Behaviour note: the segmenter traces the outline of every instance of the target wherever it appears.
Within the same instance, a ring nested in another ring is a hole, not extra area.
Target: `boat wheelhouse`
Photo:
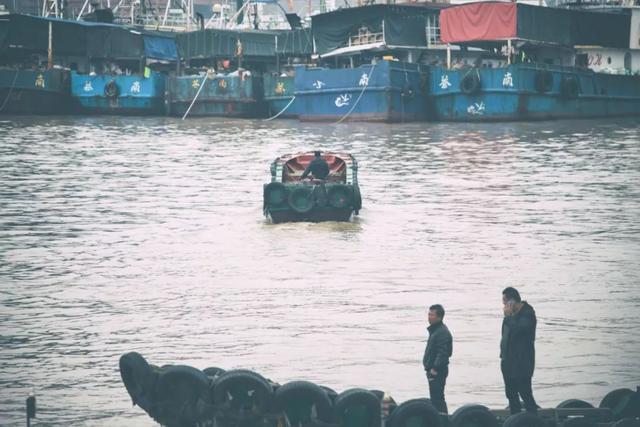
[[[314,157],[314,153],[299,153],[301,154],[279,156],[271,165],[271,182],[264,185],[264,198],[263,208],[265,216],[270,217],[273,223],[297,221],[317,222],[322,221],[348,221],[353,214],[358,215],[362,203],[357,176],[357,161],[351,154],[343,153],[323,153],[322,158],[327,162],[330,172],[326,180],[319,180],[313,179],[305,180],[301,178],[305,170]]]

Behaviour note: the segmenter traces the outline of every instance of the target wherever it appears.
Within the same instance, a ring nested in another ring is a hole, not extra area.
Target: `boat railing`
[[[360,33],[356,35],[349,37],[349,46],[354,46],[375,43],[384,42],[384,32],[375,33],[367,32],[365,33]]]

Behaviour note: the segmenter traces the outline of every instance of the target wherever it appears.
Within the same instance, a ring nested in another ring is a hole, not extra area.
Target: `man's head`
[[[317,150],[315,151],[314,152],[314,156],[318,158],[321,157],[321,151]]]
[[[436,324],[437,323],[442,322],[443,318],[445,314],[445,311],[442,305],[438,304],[434,304],[436,305],[431,305],[429,308],[428,317],[428,321],[430,325]]]
[[[519,293],[515,288],[511,287],[506,287],[502,292],[502,296],[503,304],[507,304],[508,301],[513,301],[513,303],[519,303],[521,302],[521,298]]]

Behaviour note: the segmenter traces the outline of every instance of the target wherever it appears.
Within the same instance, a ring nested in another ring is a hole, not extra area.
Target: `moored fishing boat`
[[[26,70],[15,67],[0,68],[0,114],[63,114],[68,113],[71,106],[70,85],[70,74],[69,70],[60,69]]]
[[[443,10],[440,17],[442,41],[468,46],[479,45],[492,48],[476,60],[474,65],[460,64],[432,68],[430,75],[430,93],[436,120],[472,121],[547,119],[556,118],[640,115],[640,51],[630,38],[629,32],[632,16],[640,17],[629,12],[610,13],[540,7],[513,3],[484,2],[458,6]],[[592,68],[593,63],[581,49],[580,45],[596,45],[598,52],[623,52],[622,56],[629,59],[623,67],[614,73]],[[596,25],[608,31],[591,32]],[[633,67],[632,57],[637,59]]]
[[[175,40],[171,37],[143,32],[120,26],[107,24],[84,24],[87,28],[87,55],[89,59],[89,66],[82,72],[71,72],[71,91],[79,112],[95,114],[136,114],[141,115],[162,114],[164,110],[164,98],[167,73],[174,68],[178,57]]]
[[[284,118],[293,118],[298,117],[297,105],[294,99],[294,94],[295,88],[294,84],[295,76],[286,74],[279,75],[276,73],[264,75],[264,98],[267,105],[269,117],[281,114],[277,117]]]
[[[270,217],[274,223],[294,221],[348,221],[352,214],[358,215],[362,203],[357,176],[357,162],[352,155],[344,153],[323,153],[322,157],[327,163],[329,167],[329,174],[326,180],[305,180],[301,178],[306,168],[314,157],[313,153],[303,153],[299,154],[279,156],[271,165],[271,182],[264,185],[264,191],[263,208],[265,216]]]
[[[215,116],[238,117],[258,117],[263,115],[263,108],[257,95],[261,89],[260,82],[249,70],[239,70],[232,73],[216,73],[212,71],[207,72],[204,76],[198,75],[169,77],[168,82],[166,100],[168,114],[182,117],[189,110],[189,116]]]

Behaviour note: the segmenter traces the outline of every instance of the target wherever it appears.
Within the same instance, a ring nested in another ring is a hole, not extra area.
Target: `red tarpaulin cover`
[[[463,5],[444,9],[440,12],[440,20],[441,40],[446,43],[457,43],[481,40],[485,41],[514,38],[517,32],[516,3],[471,3]]]

